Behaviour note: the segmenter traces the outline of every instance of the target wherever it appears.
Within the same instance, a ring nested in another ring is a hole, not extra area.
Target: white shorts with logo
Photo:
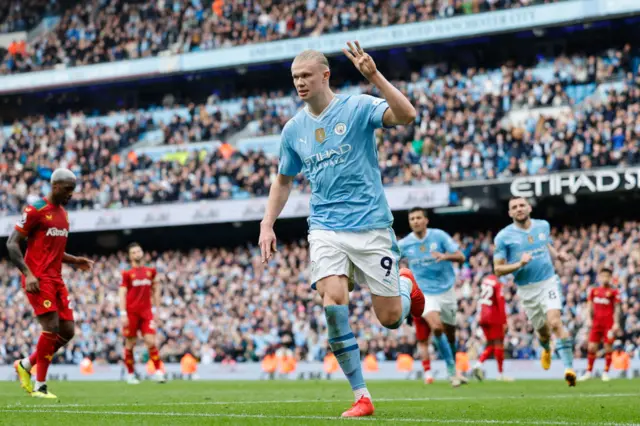
[[[559,277],[556,275],[544,281],[517,287],[517,292],[526,313],[534,328],[538,330],[546,324],[547,318],[547,312],[551,310],[562,310],[562,296],[560,286]]]
[[[442,323],[450,325],[455,325],[455,322],[457,310],[457,300],[454,287],[443,293],[435,295],[429,295],[425,294],[425,306],[423,314],[423,318],[430,312],[439,312]]]
[[[310,248],[311,272],[311,280],[313,289],[318,281],[332,275],[346,275],[349,279],[349,288],[353,290],[353,284],[364,285],[368,286],[372,294],[385,297],[399,296],[399,268],[398,263],[400,254],[395,235],[391,228],[355,232],[347,231],[311,230],[308,237]]]

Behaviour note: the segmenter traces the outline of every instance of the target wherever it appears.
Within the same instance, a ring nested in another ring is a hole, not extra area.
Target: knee
[[[444,324],[440,321],[433,321],[431,326],[431,330],[434,335],[439,337],[441,335],[445,332]]]
[[[402,312],[402,307],[400,306],[398,307],[392,307],[378,314],[378,319],[383,326],[390,329],[395,329],[399,328],[403,321]]]
[[[335,305],[347,305],[349,300],[348,291],[348,282],[346,277],[342,276],[330,276],[318,282],[317,287],[322,297],[324,306]]]
[[[555,317],[550,319],[548,323],[549,327],[553,333],[557,333],[561,331],[563,329],[563,325],[561,319],[559,318],[555,318]]]
[[[127,338],[125,341],[125,348],[130,350],[134,348],[136,341],[136,339],[134,338]]]
[[[72,326],[71,328],[67,329],[60,333],[63,338],[68,341],[72,339],[75,335],[75,330]]]
[[[587,348],[588,352],[594,354],[597,352],[598,346],[596,344],[590,343],[589,344]]]

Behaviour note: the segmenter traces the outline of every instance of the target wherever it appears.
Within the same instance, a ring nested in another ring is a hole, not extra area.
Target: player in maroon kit
[[[58,397],[48,392],[46,381],[48,369],[55,353],[73,338],[75,325],[72,311],[69,306],[69,295],[61,275],[62,263],[73,265],[82,270],[90,271],[94,262],[86,258],[71,256],[65,252],[69,229],[69,222],[67,213],[63,207],[71,198],[76,185],[76,178],[69,169],[56,169],[51,176],[51,191],[48,196],[25,207],[23,213],[7,243],[7,247],[10,259],[22,274],[22,286],[42,328],[35,352],[29,356],[14,363],[21,385],[32,397],[53,399]],[[31,381],[30,371],[33,365],[37,366],[35,389]],[[27,239],[27,249],[24,258],[19,244]]]
[[[497,380],[506,381],[512,381],[513,379],[503,376],[504,347],[503,343],[507,328],[507,324],[505,308],[505,301],[502,291],[502,286],[496,275],[489,275],[482,280],[481,287],[481,296],[479,301],[480,317],[479,324],[482,328],[487,342],[486,348],[479,358],[473,370],[474,375],[480,380],[484,380],[484,374],[482,368],[482,363],[493,354],[496,360],[499,374]]]
[[[122,272],[122,281],[119,291],[120,313],[125,341],[124,359],[128,374],[127,381],[130,385],[139,383],[135,376],[133,350],[137,340],[139,330],[149,351],[149,356],[156,369],[155,378],[157,382],[162,383],[166,381],[165,375],[161,370],[161,362],[156,344],[156,333],[154,321],[154,314],[161,298],[160,287],[156,280],[156,270],[142,265],[144,253],[139,243],[131,243],[128,248],[128,252],[131,265],[131,269]]]
[[[608,372],[611,365],[614,339],[616,334],[620,332],[621,328],[619,323],[620,313],[620,298],[619,291],[612,286],[612,279],[613,271],[609,268],[603,267],[598,276],[599,287],[591,289],[588,296],[587,323],[590,327],[588,350],[588,365],[587,370],[584,375],[579,378],[580,382],[591,378],[597,350],[600,343],[604,343],[605,355],[605,370],[602,376],[602,381],[609,381]]]

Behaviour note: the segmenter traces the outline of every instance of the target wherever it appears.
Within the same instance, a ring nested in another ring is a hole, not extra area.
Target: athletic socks
[[[30,371],[33,366],[37,364],[37,348],[32,354],[25,358],[21,360],[21,364],[25,370]],[[64,339],[60,334],[56,334],[56,342],[54,352],[54,354],[61,348],[67,344],[70,340]]]
[[[48,370],[56,350],[56,334],[44,331],[43,330],[37,343],[37,366],[36,379],[38,383],[45,384]],[[39,389],[39,385],[38,387],[35,389]]]
[[[400,296],[402,305],[402,312],[401,316],[396,323],[392,325],[386,328],[392,329],[398,329],[405,319],[409,314],[411,307],[411,299],[412,283],[410,279],[406,277],[400,276],[399,281]]]
[[[573,344],[571,338],[565,338],[563,339],[559,339],[557,348],[556,348],[565,367],[566,368],[573,368]]]
[[[350,384],[353,391],[356,401],[363,396],[370,398],[364,379],[360,359],[360,351],[357,342],[349,324],[349,312],[347,306],[339,305],[333,305],[325,307],[325,314],[327,322],[329,343],[332,351]]]
[[[149,356],[154,365],[155,369],[159,370],[161,366],[161,362],[158,349],[154,346],[149,349]]]
[[[485,361],[490,358],[494,351],[494,347],[492,345],[488,345],[478,359],[478,363],[481,364]]]
[[[433,341],[441,357],[446,363],[448,372],[450,376],[454,376],[456,373],[455,363],[451,349],[448,341],[446,336],[443,332],[440,336],[433,336]]]
[[[494,350],[494,353],[497,364],[499,374],[502,374],[503,372],[504,352],[504,348],[501,346],[496,346]]]
[[[612,353],[606,353],[605,356],[605,372],[609,372],[611,364],[612,364]]]
[[[134,361],[133,350],[124,348],[124,361],[128,374],[134,374]]]

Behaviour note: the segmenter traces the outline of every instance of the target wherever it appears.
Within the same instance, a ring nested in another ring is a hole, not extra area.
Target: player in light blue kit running
[[[312,287],[318,291],[323,300],[330,346],[350,384],[355,396],[355,404],[342,414],[345,418],[372,415],[374,408],[363,378],[358,345],[349,323],[349,293],[355,282],[368,285],[377,318],[384,327],[397,329],[407,316],[424,310],[424,297],[408,269],[399,270],[399,251],[392,227],[393,218],[383,189],[374,134],[375,129],[413,122],[417,113],[408,99],[382,76],[371,57],[356,43],[343,51],[367,80],[377,87],[384,99],[363,95],[355,96],[336,94],[329,87],[330,71],[326,57],[321,52],[306,50],[296,57],[291,67],[294,84],[299,96],[307,105],[285,125],[282,134],[279,173],[272,184],[259,238],[263,262],[268,262],[276,248],[276,238],[273,227],[289,196],[294,177],[302,170],[311,184],[312,192],[310,204],[309,235]]]
[[[425,209],[417,207],[409,210],[409,224],[413,232],[408,235],[399,242],[402,255],[408,262],[409,267],[414,274],[416,280],[425,297],[425,310],[419,315],[414,318],[419,349],[423,360],[428,358],[428,329],[434,333],[434,343],[441,357],[446,363],[450,381],[455,388],[468,381],[456,372],[455,355],[456,314],[458,309],[457,300],[454,287],[456,277],[452,262],[464,262],[465,258],[458,245],[446,232],[439,229],[427,228],[429,222]]]
[[[565,379],[570,386],[576,386],[576,374],[573,369],[573,346],[571,337],[562,322],[562,311],[561,290],[554,267],[552,257],[562,261],[568,260],[566,254],[556,251],[552,244],[549,222],[530,218],[531,206],[523,197],[512,197],[509,202],[509,215],[514,222],[499,232],[495,238],[494,265],[495,273],[499,276],[513,274],[519,296],[529,320],[537,331],[543,351],[540,364],[546,371],[551,365],[550,336],[554,334],[558,340],[556,347],[565,366]]]

